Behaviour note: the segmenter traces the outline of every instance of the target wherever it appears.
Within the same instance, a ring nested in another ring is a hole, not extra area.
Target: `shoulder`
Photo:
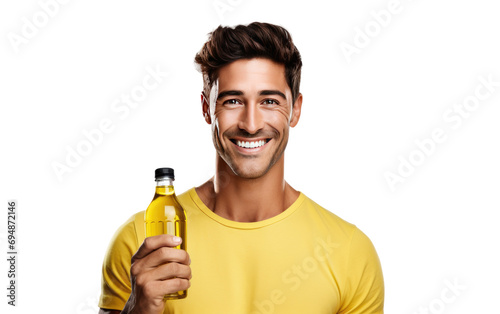
[[[353,234],[359,230],[355,225],[343,219],[332,212],[326,209],[311,199],[304,195],[303,194],[304,199],[301,205],[305,215],[307,215],[307,219],[320,231],[328,233],[334,232],[339,236],[351,238]]]
[[[195,192],[195,188],[191,188],[178,195],[177,196],[178,201],[182,204],[180,205],[187,205],[193,202],[193,193],[197,193]]]
[[[327,210],[310,199],[306,198],[302,205],[307,213],[308,217],[313,223],[312,230],[319,236],[324,237],[325,246],[336,252],[336,258],[332,260],[337,271],[336,278],[342,292],[342,312],[354,311],[358,312],[383,313],[384,293],[384,286],[382,270],[378,256],[374,246],[369,238],[358,227],[351,223],[346,221],[335,214]],[[365,311],[362,309],[370,309]]]
[[[137,250],[139,246],[137,237],[136,218],[139,213],[133,215],[128,219],[117,229],[112,237],[105,255],[102,267],[101,290],[101,295],[99,301],[99,308],[116,309],[123,308],[129,295],[131,290],[130,279],[130,270],[131,258]]]
[[[144,225],[144,211],[141,211],[134,214],[127,219],[115,232],[111,239],[108,254],[116,254],[120,252],[128,254],[133,253],[138,249],[144,238]]]
[[[377,260],[378,258],[374,247],[368,236],[364,233],[355,225],[345,220],[306,197],[302,204],[304,212],[307,217],[304,217],[310,225],[309,227],[316,235],[321,237],[330,238],[345,249],[344,253],[347,260],[358,260],[362,257],[366,260]]]

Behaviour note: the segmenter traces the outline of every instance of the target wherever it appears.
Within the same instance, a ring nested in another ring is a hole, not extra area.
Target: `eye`
[[[234,105],[241,104],[241,102],[237,99],[230,99],[225,101],[224,100],[223,105]]]
[[[273,99],[265,99],[262,103],[266,105],[279,105],[279,102],[277,100]]]

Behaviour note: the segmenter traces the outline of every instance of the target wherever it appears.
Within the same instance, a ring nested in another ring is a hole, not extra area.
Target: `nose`
[[[247,104],[241,114],[240,119],[238,125],[239,128],[246,131],[250,134],[255,134],[263,128],[264,121],[262,113],[260,109],[258,108],[258,104]]]

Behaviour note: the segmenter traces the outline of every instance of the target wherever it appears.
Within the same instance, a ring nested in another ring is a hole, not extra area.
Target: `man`
[[[381,267],[375,250],[369,239],[356,227],[334,215],[291,187],[284,179],[284,151],[289,137],[289,128],[297,125],[301,114],[302,96],[299,92],[301,57],[288,32],[280,26],[263,23],[253,23],[247,26],[218,27],[194,59],[203,73],[204,85],[201,100],[204,118],[211,126],[216,153],[216,174],[207,182],[180,195],[179,200],[188,217],[187,252],[174,248],[180,239],[165,235],[144,239],[144,212],[134,215],[115,234],[104,261],[100,313],[120,313],[139,314],[184,313],[262,313],[383,313],[384,289]],[[163,301],[163,295],[187,289],[189,293],[185,299]]]

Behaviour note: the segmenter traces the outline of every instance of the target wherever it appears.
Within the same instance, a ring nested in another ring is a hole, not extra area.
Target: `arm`
[[[349,255],[347,262],[347,276],[343,286],[344,295],[339,313],[344,314],[383,314],[384,302],[384,283],[381,265],[375,249],[371,241],[366,235],[356,228],[352,236]]]
[[[173,242],[172,236],[164,235],[143,239],[138,237],[134,223],[136,216],[133,216],[118,229],[112,239],[105,256],[102,269],[101,294],[98,306],[102,309],[100,313],[142,314],[151,313],[162,313],[164,304],[163,295],[161,295],[162,302],[158,302],[161,297],[154,293],[165,294],[185,290],[189,284],[191,273],[187,251],[171,248],[179,244]],[[154,304],[157,306],[151,311],[147,310]],[[141,246],[137,239],[144,240]],[[160,283],[157,282],[159,277],[162,278]]]

